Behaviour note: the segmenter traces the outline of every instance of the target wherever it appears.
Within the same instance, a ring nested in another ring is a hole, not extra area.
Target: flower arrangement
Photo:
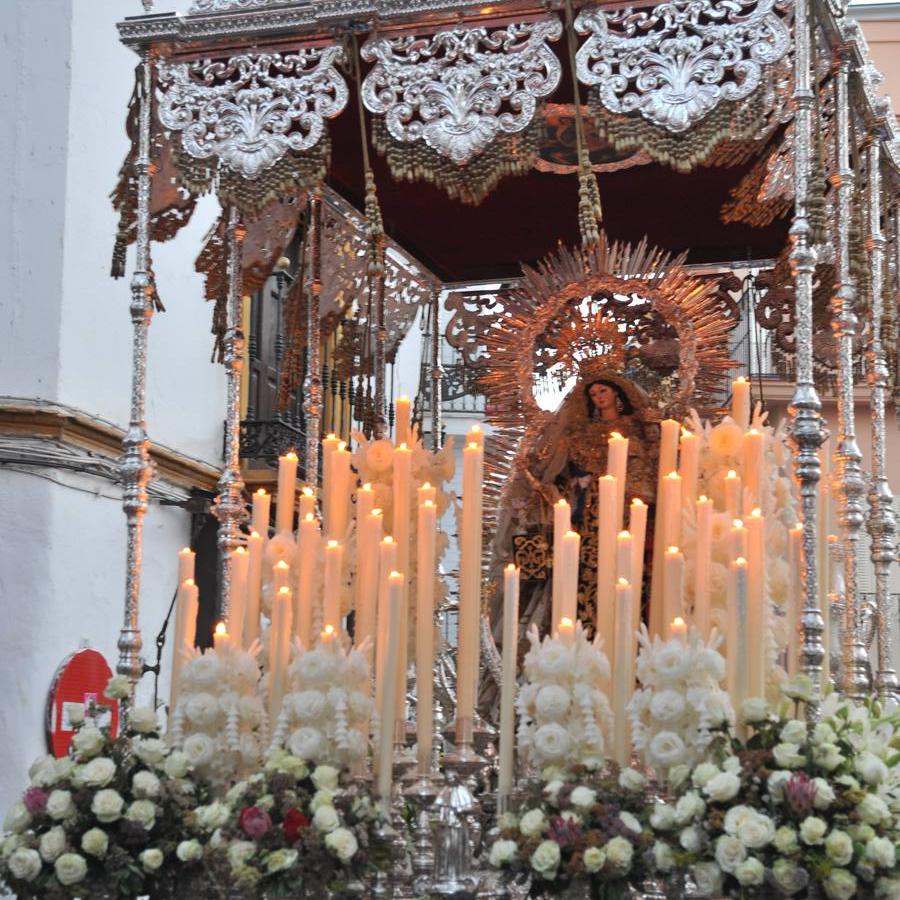
[[[609,678],[609,663],[600,648],[600,638],[590,642],[579,621],[573,638],[546,636],[542,643],[535,625],[529,632],[530,649],[524,658],[523,669],[526,682],[520,689],[517,700],[519,717],[518,740],[519,753],[526,766],[543,773],[548,777],[564,773],[574,764],[596,769],[603,762],[605,742],[611,724],[612,714],[608,699],[597,687],[598,680]]]
[[[163,867],[185,833],[186,821],[203,792],[191,780],[192,766],[185,752],[171,750],[159,737],[155,711],[129,705],[130,685],[124,676],[114,676],[107,685],[105,697],[122,701],[125,725],[121,735],[113,739],[108,730],[83,721],[76,730],[68,758],[41,757],[30,768],[31,784],[6,814],[0,864],[0,883],[19,898],[91,898],[113,894],[130,897],[152,892],[166,877]]]
[[[688,772],[671,803],[658,803],[649,821],[657,835],[653,856],[657,872],[669,874],[676,869],[688,869],[700,896],[758,897],[824,895],[831,900],[900,897],[900,876],[896,848],[900,840],[900,753],[900,712],[885,713],[875,699],[859,705],[831,694],[822,704],[820,721],[810,731],[805,721],[786,717],[786,706],[777,715],[762,698],[747,700],[741,714],[753,734],[743,743],[722,733],[710,757]],[[790,699],[805,698],[804,675],[785,686]]]
[[[646,873],[645,859],[653,841],[643,819],[647,781],[641,773],[630,768],[618,772],[613,768],[590,770],[580,766],[573,768],[569,780],[532,781],[525,786],[521,797],[512,810],[501,817],[498,832],[490,847],[488,858],[491,865],[502,870],[509,881],[529,882],[530,897],[538,897],[550,893],[561,893],[574,884],[588,885],[592,897],[606,898],[625,897],[629,883],[640,882]]]
[[[640,650],[636,670],[641,687],[636,690],[629,705],[634,748],[643,754],[644,762],[663,780],[670,780],[686,767],[693,767],[703,759],[715,732],[735,720],[729,696],[720,686],[725,676],[725,661],[717,650],[722,640],[714,631],[707,644],[696,628],[691,628],[687,639],[675,638],[664,642],[658,635],[651,640],[643,625],[639,637]]]
[[[356,786],[342,783],[339,770],[323,764],[311,769],[305,760],[281,749],[269,755],[263,770],[234,785],[223,799],[196,808],[191,819],[195,834],[190,843],[181,848],[190,865],[205,865],[217,883],[248,898],[264,892],[266,897],[328,897],[366,876],[375,865],[384,865],[388,848],[377,839],[378,809]]]

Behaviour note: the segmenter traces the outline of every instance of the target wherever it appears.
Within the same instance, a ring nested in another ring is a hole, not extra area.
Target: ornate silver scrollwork
[[[776,10],[776,0],[739,0],[725,3],[708,0],[676,0],[656,6],[652,11],[608,10],[597,7],[583,9],[576,18],[575,29],[590,35],[577,53],[577,77],[585,84],[597,88],[600,101],[611,113],[624,114],[636,111],[652,123],[674,133],[684,132],[708,115],[720,102],[743,100],[761,85],[763,68],[780,60],[790,47],[790,33]]]
[[[460,165],[478,155],[499,133],[514,134],[524,131],[534,119],[538,99],[550,94],[559,84],[562,66],[546,42],[560,38],[561,22],[555,17],[490,31],[485,27],[442,31],[427,39],[408,35],[370,38],[360,51],[364,59],[376,63],[363,81],[363,103],[372,114],[383,115],[390,135],[401,143],[425,142],[432,150]]]
[[[263,8],[268,6],[283,5],[293,0],[194,0],[189,10],[189,14],[198,14]]]
[[[244,53],[224,61],[207,59],[190,62],[159,63],[159,119],[165,127],[181,132],[184,152],[196,159],[214,158],[240,176],[251,180],[270,169],[289,152],[302,152],[315,146],[323,136],[325,119],[338,115],[346,105],[349,88],[335,66],[342,60],[343,50],[337,46],[301,48],[291,53]]]

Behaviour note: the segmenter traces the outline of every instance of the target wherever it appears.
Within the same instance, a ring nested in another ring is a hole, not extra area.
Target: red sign
[[[118,735],[119,719],[119,702],[106,697],[103,692],[113,673],[104,656],[98,651],[91,649],[81,649],[66,658],[55,674],[49,697],[47,715],[48,750],[58,757],[66,757],[74,732],[70,717],[74,711],[81,712],[90,719],[92,707],[104,706],[110,708],[103,712],[96,712],[94,723],[99,727],[110,727],[112,736]]]

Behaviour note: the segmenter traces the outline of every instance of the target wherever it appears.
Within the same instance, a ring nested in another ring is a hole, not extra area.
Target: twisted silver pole
[[[304,383],[305,449],[306,470],[304,479],[311,484],[315,484],[317,479],[319,456],[319,438],[322,398],[320,308],[321,282],[321,244],[322,202],[319,194],[314,194],[310,200],[309,232],[307,241],[310,257],[311,282],[307,305],[307,363]]]
[[[817,452],[826,437],[820,413],[821,405],[813,380],[812,329],[812,287],[817,254],[812,244],[808,216],[808,201],[814,96],[811,88],[810,67],[811,38],[810,25],[810,0],[794,0],[795,70],[793,99],[795,122],[794,168],[795,194],[794,218],[790,230],[792,246],[790,260],[795,287],[795,321],[796,385],[790,408],[792,418],[790,432],[793,453],[795,478],[799,483],[802,513],[804,558],[801,573],[803,604],[801,619],[803,637],[802,652],[804,670],[812,682],[812,699],[807,705],[807,715],[813,720],[817,713],[824,648],[822,642],[823,618],[818,601],[817,563],[817,492],[820,475],[820,464]]]
[[[240,407],[241,377],[243,366],[244,336],[242,328],[242,244],[246,231],[240,220],[238,210],[233,205],[229,208],[226,232],[226,266],[227,274],[226,291],[226,328],[223,342],[226,383],[225,459],[222,473],[217,484],[218,491],[214,512],[219,521],[217,540],[219,555],[219,615],[226,620],[231,607],[232,553],[240,544],[240,524],[246,516],[246,507],[243,496],[244,487],[240,465]]]
[[[851,697],[866,693],[868,677],[867,653],[860,641],[858,588],[857,584],[859,545],[865,514],[864,498],[866,487],[861,468],[862,456],[855,434],[853,352],[858,320],[855,313],[856,287],[850,268],[850,245],[849,236],[854,178],[850,155],[849,100],[848,90],[849,48],[842,46],[837,49],[834,68],[836,169],[830,179],[837,196],[836,224],[838,265],[835,292],[832,298],[832,328],[838,347],[838,374],[837,408],[839,434],[834,456],[835,471],[837,476],[837,510],[841,529],[843,566],[845,589],[841,634],[843,689]]]
[[[441,357],[441,328],[440,324],[441,294],[440,288],[435,288],[432,299],[432,348],[431,389],[432,449],[436,451],[441,448],[443,423],[442,408],[442,387],[443,371]]]
[[[138,152],[134,168],[137,184],[136,229],[136,263],[130,286],[131,291],[130,312],[133,327],[132,346],[132,378],[129,426],[124,438],[120,469],[123,485],[123,505],[127,526],[125,606],[123,623],[117,643],[119,654],[117,672],[127,676],[134,686],[142,675],[141,649],[142,642],[139,624],[139,610],[143,539],[143,518],[148,506],[147,486],[153,475],[145,420],[148,330],[153,313],[154,285],[150,253],[150,196],[153,165],[150,160],[150,142],[152,87],[152,57],[148,47],[142,51],[138,139]]]
[[[872,297],[870,338],[867,352],[872,413],[872,473],[869,492],[870,512],[868,526],[871,543],[871,556],[874,568],[878,658],[876,686],[882,699],[897,696],[898,680],[892,662],[892,644],[890,626],[890,603],[889,580],[891,566],[896,557],[896,526],[893,509],[893,496],[887,476],[886,457],[885,410],[889,373],[882,340],[885,239],[881,227],[881,141],[883,137],[884,119],[879,119],[870,137],[866,153],[868,166],[868,234],[866,244],[870,256]]]

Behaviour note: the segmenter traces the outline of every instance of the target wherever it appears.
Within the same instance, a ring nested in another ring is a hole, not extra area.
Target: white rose
[[[657,802],[654,806],[649,821],[652,828],[658,831],[668,831],[675,827],[676,823],[676,812],[671,806],[665,803]]]
[[[121,700],[131,696],[131,684],[127,676],[119,674],[110,678],[106,686],[104,693],[107,698]]]
[[[720,772],[719,768],[715,765],[709,762],[705,762],[699,764],[694,770],[691,777],[692,782],[695,787],[701,788],[710,780]]]
[[[806,702],[811,701],[813,694],[813,685],[810,677],[802,673],[796,675],[781,685],[782,693],[789,698]]]
[[[91,787],[105,787],[114,779],[116,772],[116,764],[112,759],[105,757],[99,757],[91,760],[77,772],[77,781],[81,784]]]
[[[42,863],[39,853],[32,849],[20,848],[13,852],[8,861],[9,871],[14,878],[23,881],[33,881],[41,871]]]
[[[700,828],[693,826],[682,829],[679,836],[679,844],[686,852],[693,853],[699,852],[703,845],[703,833]]]
[[[677,721],[682,717],[685,711],[685,701],[682,692],[666,689],[655,693],[650,702],[650,714],[657,722],[666,723]]]
[[[624,790],[637,793],[643,791],[646,785],[646,779],[644,775],[636,770],[631,768],[625,768],[620,771],[618,782],[620,787]]]
[[[153,872],[157,870],[162,866],[164,859],[164,855],[162,851],[157,848],[147,848],[139,854],[139,859],[144,870],[148,872]]]
[[[578,786],[570,793],[570,801],[572,805],[583,809],[592,807],[596,801],[596,792],[585,786]]]
[[[563,781],[557,778],[552,779],[543,787],[543,794],[554,804],[558,804],[558,796],[560,791],[564,785]],[[545,775],[549,770],[545,770]]]
[[[193,862],[201,859],[203,855],[203,849],[201,844],[195,839],[180,841],[176,848],[176,857],[183,862]]]
[[[47,800],[46,807],[47,814],[54,820],[63,820],[73,815],[76,811],[70,792],[65,790],[54,790],[50,794]]]
[[[520,832],[527,838],[533,838],[542,834],[547,825],[547,820],[542,810],[538,809],[533,809],[525,813],[522,817],[519,823]]]
[[[318,729],[309,726],[305,726],[294,730],[288,739],[288,747],[293,755],[302,759],[313,759],[321,753],[323,742],[322,735]]]
[[[130,711],[128,718],[128,724],[133,731],[142,734],[150,733],[158,730],[158,724],[156,712],[152,708],[146,707],[136,707]]]
[[[900,878],[892,878],[882,877],[877,880],[875,887],[875,897],[879,900],[900,900]]]
[[[801,867],[784,858],[778,858],[772,866],[773,878],[783,894],[791,896],[805,889],[809,881],[808,873]]]
[[[872,825],[864,823],[857,823],[849,826],[847,830],[854,841],[865,844],[877,835]]]
[[[188,736],[183,745],[183,754],[186,764],[179,762],[176,768],[180,770],[192,766],[200,768],[208,765],[213,761],[216,751],[215,741],[209,736],[201,732],[197,732]]]
[[[767,782],[767,787],[770,797],[776,802],[780,802],[784,800],[784,788],[793,776],[793,772],[782,770],[777,770],[769,775]]]
[[[551,684],[541,686],[535,698],[535,709],[540,720],[549,721],[561,721],[568,712],[571,701],[570,692],[561,686]]]
[[[81,848],[84,853],[94,857],[101,858],[106,855],[108,848],[109,841],[107,833],[99,828],[94,828],[90,829],[83,834],[81,840]]]
[[[796,768],[804,764],[806,760],[805,756],[801,753],[798,745],[793,743],[779,743],[774,747],[772,752],[775,761],[781,768],[786,769]]]
[[[823,886],[827,897],[831,900],[849,900],[855,895],[857,887],[857,880],[855,876],[847,870],[839,868],[833,868],[823,882]]]
[[[6,815],[3,824],[4,831],[18,834],[26,831],[31,822],[31,817],[22,801],[18,800],[13,803]]]
[[[289,869],[295,865],[299,857],[298,851],[293,849],[282,849],[269,854],[265,859],[266,869],[269,874],[273,874],[277,872]]]
[[[646,752],[647,759],[650,765],[660,767],[665,769],[679,764],[684,760],[686,751],[684,742],[680,735],[671,731],[660,731],[655,734],[649,743]]]
[[[733,755],[726,758],[722,764],[721,768],[725,772],[731,773],[736,775],[740,773],[741,769],[741,764],[740,759],[736,756]]]
[[[161,788],[160,780],[156,775],[149,771],[140,771],[133,776],[132,783],[132,787],[136,797],[144,799],[151,799],[159,796]]]
[[[734,798],[737,794],[741,786],[740,778],[736,775],[730,772],[721,772],[712,778],[703,786],[703,790],[707,797],[714,802],[725,802]]]
[[[748,849],[762,849],[773,841],[775,834],[775,827],[773,821],[766,815],[754,812],[745,822],[738,836]]]
[[[808,816],[801,824],[799,829],[800,839],[808,845],[817,845],[823,843],[827,829],[827,823],[821,818],[814,816]]]
[[[769,710],[768,704],[764,698],[758,697],[752,697],[743,701],[741,708],[741,717],[745,723],[753,724],[765,721],[768,717]]]
[[[346,863],[350,861],[357,852],[358,848],[358,843],[356,838],[350,830],[342,827],[338,827],[327,834],[324,841],[325,845],[341,862]]]
[[[888,838],[876,837],[871,840],[867,843],[864,853],[864,857],[867,861],[880,868],[891,869],[895,866],[896,860],[896,853],[894,845]]]
[[[675,817],[679,825],[684,825],[696,818],[701,816],[705,813],[706,804],[696,791],[688,791],[679,798],[675,806]]]
[[[333,792],[337,790],[339,781],[339,772],[337,769],[327,765],[318,765],[311,775],[311,779],[315,787],[320,790],[325,790]]]
[[[94,814],[101,823],[110,823],[119,819],[124,805],[124,800],[118,792],[112,789],[105,789],[97,792],[94,796],[91,809]]]
[[[36,758],[29,768],[28,773],[32,784],[39,787],[49,787],[56,783],[55,758],[49,754]]]
[[[11,834],[4,839],[0,848],[0,860],[8,860],[12,853],[24,845],[24,839],[21,835]]]
[[[631,866],[633,855],[633,847],[631,843],[624,838],[617,836],[611,839],[604,847],[606,853],[607,861],[612,869],[613,875],[623,875],[629,871]]]
[[[175,750],[168,755],[164,764],[164,771],[167,776],[172,779],[181,779],[186,777],[189,771],[190,765],[190,760],[186,753],[180,750]]]
[[[489,853],[489,862],[494,868],[499,868],[512,862],[516,859],[518,852],[518,844],[514,841],[505,839],[501,839],[494,842]]]
[[[586,872],[593,873],[600,871],[604,866],[606,862],[606,853],[602,848],[594,847],[588,847],[584,852],[582,859]]]
[[[762,863],[757,859],[753,858],[749,858],[738,865],[735,870],[735,877],[742,886],[757,886],[763,883],[765,874],[765,869]]]
[[[799,844],[797,834],[793,828],[786,826],[782,826],[777,829],[773,841],[776,848],[779,852],[785,855],[791,855],[799,850]]]
[[[642,828],[639,821],[634,815],[627,811],[620,811],[619,818],[626,827],[631,831],[637,834],[642,833]]]
[[[716,862],[723,871],[733,874],[738,866],[746,857],[746,849],[738,838],[728,835],[721,835],[716,842],[715,855]]]
[[[60,826],[54,826],[42,835],[39,842],[39,848],[40,854],[43,860],[48,863],[53,862],[67,849],[67,840],[65,830]]]
[[[135,800],[129,806],[125,814],[125,818],[131,821],[137,822],[149,831],[153,829],[155,823],[156,811],[155,807],[152,801],[146,800]]]
[[[87,862],[81,855],[74,853],[64,853],[56,860],[54,868],[57,879],[63,885],[67,886],[75,884],[83,880],[87,873]]]
[[[813,746],[812,749],[813,760],[816,765],[827,771],[834,771],[844,762],[844,758],[838,746],[832,743],[826,743]]]
[[[72,746],[79,757],[88,758],[95,756],[100,753],[104,746],[106,741],[104,734],[97,728],[93,726],[89,726],[80,729],[75,734],[72,740]]]
[[[562,726],[557,723],[552,722],[543,725],[535,732],[532,739],[535,751],[547,762],[558,762],[566,759],[570,753],[572,742],[569,732]]]
[[[864,781],[871,785],[876,785],[882,783],[888,777],[888,769],[885,763],[872,753],[868,751],[864,751],[856,758],[854,766],[855,770]]]
[[[132,747],[134,753],[145,765],[152,766],[158,766],[163,763],[168,752],[168,748],[164,742],[157,738],[139,738],[134,741]]]
[[[671,872],[675,865],[675,859],[671,849],[664,841],[656,841],[653,847],[653,866],[656,871],[662,873],[667,873]]]
[[[807,726],[805,722],[794,719],[788,721],[782,728],[779,736],[782,742],[801,746],[805,744],[807,739]]]
[[[531,867],[537,872],[545,876],[550,875],[551,878],[555,876],[555,871],[560,861],[560,849],[558,844],[553,841],[543,841],[535,850],[532,854],[530,860]]]
[[[815,809],[820,810],[826,810],[834,801],[836,797],[835,793],[830,784],[826,779],[817,777],[813,779],[816,789],[813,804]]]
[[[691,773],[691,768],[687,763],[682,763],[674,766],[669,769],[667,773],[667,780],[670,787],[675,788],[679,788],[686,783]]]
[[[215,801],[207,806],[201,806],[196,809],[197,820],[200,827],[207,831],[213,831],[226,825],[230,819],[231,811],[228,806],[220,801]]]
[[[740,837],[739,833],[745,824],[756,812],[750,807],[745,805],[738,805],[729,809],[724,820],[724,829],[727,834]]]
[[[699,895],[705,898],[720,895],[723,883],[723,873],[719,866],[713,862],[698,863],[691,867],[691,874]]]
[[[340,826],[340,820],[338,814],[333,806],[325,805],[315,811],[313,818],[313,824],[317,830],[324,832],[330,832]]]
[[[875,826],[887,821],[890,817],[890,813],[886,804],[881,798],[874,794],[867,794],[860,802],[857,806],[856,810],[860,818],[864,823]]]
[[[229,864],[232,869],[238,869],[245,865],[254,855],[256,851],[256,846],[253,842],[247,841],[235,840],[228,846],[227,855]]]

